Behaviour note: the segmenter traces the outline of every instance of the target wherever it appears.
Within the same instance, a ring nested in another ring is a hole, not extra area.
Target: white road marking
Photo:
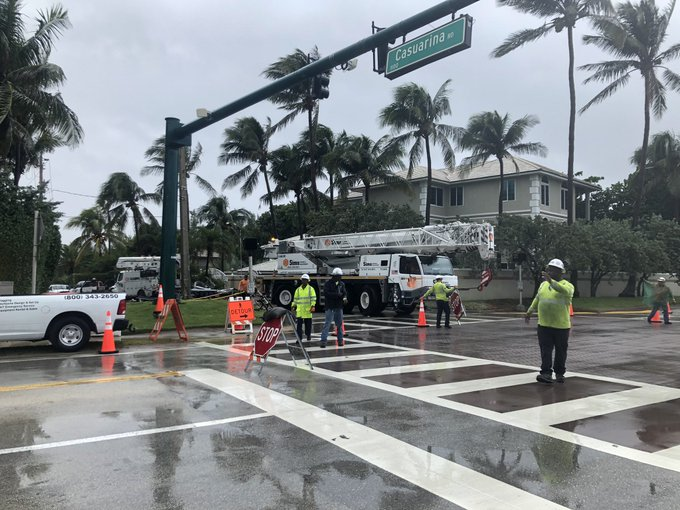
[[[680,461],[680,445],[674,447],[663,450],[658,451],[652,454],[652,455],[665,457],[673,459]]]
[[[10,448],[0,450],[0,455],[5,455],[15,453],[27,452],[93,443],[135,437],[144,436],[163,433],[182,430],[195,429],[220,425],[271,416],[270,413],[264,412],[249,415],[194,423],[144,430],[99,436],[26,446]]]
[[[459,360],[447,362],[437,362],[413,365],[396,366],[373,368],[350,370],[343,371],[343,373],[359,377],[372,377],[384,375],[393,375],[442,369],[468,367],[469,366],[477,366],[488,363],[475,360]]]
[[[563,509],[564,507],[428,452],[383,433],[321,409],[312,405],[236,377],[210,369],[184,371],[186,376],[255,406],[372,464],[457,505],[473,510],[490,510],[500,508],[524,509],[531,508]]]
[[[669,400],[680,398],[680,389],[648,386],[633,389],[603,394],[521,410],[505,413],[506,416],[547,425],[572,421],[634,408],[663,402]]]
[[[520,374],[413,388],[403,388],[359,377],[348,373],[331,371],[315,364],[314,373],[370,387],[476,416],[590,448],[605,453],[654,466],[680,472],[680,452],[671,451],[665,456],[658,452],[654,454],[556,428],[549,426],[561,422],[536,421],[531,416],[526,419],[512,413],[501,413],[441,398],[441,396],[529,383],[535,383],[536,368],[519,364],[455,355],[460,358],[532,370],[530,374]],[[575,376],[648,389],[649,402],[639,398],[634,400],[636,407],[657,402],[653,396],[656,392],[663,392],[670,389],[662,386],[640,382],[574,372],[569,372],[568,376]],[[577,414],[580,408],[581,418],[604,414],[591,408],[592,413],[586,416],[577,399],[560,403],[560,415],[568,415],[572,406]],[[268,362],[293,367],[293,361],[270,358]],[[427,354],[446,355],[439,352],[419,349],[411,350],[412,354]],[[322,359],[326,361],[348,359],[343,357]],[[380,353],[370,356],[376,358],[386,356]],[[625,410],[619,405],[616,410]],[[352,356],[351,360],[360,358]],[[372,345],[384,345],[378,343]]]

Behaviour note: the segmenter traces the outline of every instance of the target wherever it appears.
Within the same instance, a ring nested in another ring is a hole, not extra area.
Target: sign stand
[[[251,363],[254,359],[261,364],[258,374],[261,374],[268,357],[270,350],[275,346],[280,335],[282,335],[286,346],[292,357],[295,366],[297,366],[297,359],[304,358],[312,371],[314,369],[309,356],[302,342],[295,329],[295,322],[293,314],[290,311],[283,308],[278,307],[267,311],[264,316],[265,321],[261,326],[255,341],[253,350],[246,365],[244,371],[248,370]],[[295,341],[289,342],[283,329],[286,318],[293,327],[295,336]]]
[[[253,327],[252,322],[254,319],[254,313],[253,304],[249,296],[244,297],[230,297],[225,320],[225,332],[231,329],[231,334],[249,334],[253,332]]]
[[[179,338],[183,341],[188,341],[188,336],[178,304],[175,299],[168,299],[165,303],[163,308],[155,323],[155,324],[149,338],[155,342],[157,339],[169,314],[172,313],[173,318]]]

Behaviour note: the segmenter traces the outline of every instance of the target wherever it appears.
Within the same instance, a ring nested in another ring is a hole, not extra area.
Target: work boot
[[[326,346],[326,342],[320,342],[319,347],[321,348],[325,348]]]
[[[565,378],[564,375],[559,374],[555,376],[555,381],[558,383],[563,383],[565,382]]]
[[[552,384],[554,381],[550,375],[540,374],[536,377],[537,382],[539,382],[547,384]]]

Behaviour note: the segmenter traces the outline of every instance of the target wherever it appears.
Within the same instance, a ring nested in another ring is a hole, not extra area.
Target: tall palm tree
[[[78,253],[73,265],[79,263],[85,253],[90,250],[102,257],[107,251],[107,245],[114,244],[123,244],[125,240],[125,236],[115,223],[108,220],[106,213],[101,207],[96,206],[91,208],[83,210],[79,215],[70,219],[65,226],[70,229],[79,229],[81,233],[72,243],[73,246],[77,247]]]
[[[76,115],[64,102],[60,93],[53,91],[65,81],[64,71],[58,66],[48,61],[56,38],[66,29],[70,27],[67,11],[58,5],[47,10],[38,12],[36,31],[26,38],[21,0],[3,0],[0,4],[0,163],[13,166],[14,183],[18,185],[21,175],[30,162],[28,157],[31,152],[35,153],[32,142],[47,133],[74,147],[82,140],[83,132]]]
[[[494,157],[498,159],[500,167],[500,186],[498,202],[498,215],[503,214],[504,159],[509,159],[517,166],[512,153],[523,154],[537,154],[543,156],[547,155],[547,149],[543,144],[536,142],[523,142],[524,138],[528,129],[540,123],[536,117],[529,115],[523,117],[511,123],[508,113],[502,116],[496,111],[493,112],[483,112],[470,117],[467,127],[460,136],[458,144],[462,150],[471,150],[472,154],[461,162],[461,170],[464,174],[474,166],[484,164],[489,158]]]
[[[190,147],[181,147],[179,157],[179,170],[178,174],[180,207],[180,250],[182,263],[181,268],[182,294],[185,299],[190,297],[190,261],[189,238],[190,213],[188,189],[188,180],[193,177],[200,188],[212,197],[218,194],[211,184],[196,173],[197,169],[201,162],[202,147],[199,142],[194,150]],[[145,156],[150,164],[144,167],[141,172],[142,176],[153,174],[163,175],[165,168],[165,136],[155,140],[152,146],[147,149]],[[162,194],[163,181],[156,187],[156,193]]]
[[[610,0],[498,0],[498,5],[512,7],[522,12],[533,14],[547,21],[538,28],[521,30],[512,34],[499,46],[492,52],[492,56],[497,58],[503,56],[527,43],[537,40],[553,32],[561,32],[566,28],[569,58],[568,69],[569,95],[570,101],[568,139],[567,186],[568,205],[567,210],[567,223],[572,224],[575,218],[574,166],[576,106],[576,92],[574,74],[575,59],[574,54],[574,29],[577,22],[582,19],[591,17],[598,14],[611,12],[612,6]]]
[[[680,76],[669,69],[666,64],[680,55],[680,44],[676,44],[665,50],[660,49],[667,36],[668,25],[676,2],[672,0],[664,11],[660,12],[653,0],[642,0],[636,4],[625,2],[617,6],[615,16],[611,17],[600,16],[593,18],[593,24],[599,35],[586,35],[583,39],[586,44],[592,44],[613,55],[617,59],[582,66],[578,68],[594,73],[586,79],[585,83],[595,81],[608,83],[605,88],[586,104],[580,111],[585,111],[593,105],[603,101],[629,82],[631,75],[636,71],[641,74],[644,84],[644,119],[643,138],[637,173],[637,199],[634,205],[632,224],[637,227],[640,219],[640,208],[644,199],[645,187],[645,173],[650,127],[650,108],[657,118],[661,117],[667,108],[666,99],[666,86],[675,91],[680,91]],[[663,83],[657,75],[657,71],[661,71]]]
[[[277,199],[285,199],[291,192],[295,197],[299,235],[301,240],[306,230],[304,218],[304,194],[310,184],[309,173],[310,162],[306,160],[306,152],[302,149],[303,145],[298,144],[294,146],[285,145],[272,152],[271,179],[276,184],[271,196]],[[261,200],[265,200],[267,196],[263,196]]]
[[[277,125],[282,127],[288,124],[301,113],[307,113],[309,154],[311,159],[311,184],[314,209],[318,211],[320,207],[317,192],[317,177],[320,172],[320,160],[315,151],[315,141],[318,122],[319,107],[318,100],[312,96],[312,78],[302,81],[279,93],[272,95],[269,99],[282,109],[289,112]],[[263,73],[266,78],[273,80],[277,80],[302,68],[321,57],[316,46],[308,53],[296,48],[292,53],[281,58],[267,67]],[[330,70],[324,74],[330,77]]]
[[[126,172],[117,172],[110,175],[107,181],[102,184],[97,200],[98,205],[110,213],[113,220],[123,229],[127,226],[129,212],[132,218],[136,242],[139,232],[139,227],[146,220],[154,224],[158,223],[154,215],[141,203],[150,201],[159,205],[161,198],[157,193],[146,193]]]
[[[269,181],[268,168],[270,157],[269,143],[276,127],[272,126],[271,119],[267,117],[267,123],[263,126],[253,117],[246,117],[237,120],[233,127],[225,129],[224,135],[225,139],[221,146],[222,151],[218,160],[220,164],[247,163],[245,167],[226,177],[223,183],[222,190],[241,184],[241,197],[245,198],[252,194],[259,182],[259,176],[263,177],[269,199],[268,202],[274,230],[273,235],[278,236],[277,231],[271,185]]]
[[[448,86],[451,80],[446,80],[433,97],[422,87],[414,83],[409,83],[398,87],[394,90],[393,97],[394,101],[380,112],[379,121],[381,127],[391,127],[393,134],[401,133],[394,137],[394,142],[404,146],[413,140],[409,153],[409,164],[407,177],[410,178],[415,167],[420,161],[424,147],[427,161],[427,195],[425,217],[425,223],[430,224],[432,168],[431,148],[437,145],[441,147],[445,165],[448,169],[453,170],[455,162],[453,149],[449,140],[453,138],[457,132],[456,128],[439,122],[443,116],[451,114],[451,110],[448,94]]]
[[[344,130],[336,135],[331,132],[325,137],[320,136],[319,138],[325,138],[327,149],[324,155],[321,159],[321,166],[325,168],[329,183],[328,191],[330,207],[333,208],[334,200],[334,195],[337,187],[340,196],[345,195],[349,190],[341,188],[343,172],[341,167],[349,149],[349,136]],[[322,126],[319,126],[319,132],[322,132]]]
[[[386,135],[375,141],[365,135],[350,137],[344,160],[340,163],[340,167],[346,175],[341,178],[339,183],[343,188],[348,189],[362,182],[364,189],[364,203],[369,203],[371,185],[379,183],[388,184],[405,189],[410,186],[407,180],[392,173],[396,169],[403,169],[405,166],[403,162],[404,150],[402,145],[391,141],[390,137]]]

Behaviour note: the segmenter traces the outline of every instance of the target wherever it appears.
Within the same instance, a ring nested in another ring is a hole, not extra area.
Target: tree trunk
[[[635,271],[628,274],[628,280],[626,286],[622,292],[617,296],[622,297],[635,297],[635,292],[636,280],[637,280]]]
[[[573,296],[576,297],[580,297],[580,293],[578,287],[578,271],[577,269],[573,269],[570,274],[570,281],[574,287],[574,292]]]
[[[500,217],[503,212],[503,193],[504,173],[504,169],[503,158],[499,156],[500,176],[500,187],[498,205],[498,213]]]
[[[318,212],[320,208],[318,197],[316,178],[317,172],[317,166],[315,146],[315,129],[316,125],[313,119],[313,106],[308,109],[308,122],[309,138],[310,146],[309,144],[310,164],[310,174],[311,186],[313,195],[312,200],[314,210]]]
[[[634,205],[632,223],[633,228],[638,226],[640,218],[640,212],[645,196],[645,184],[646,186],[645,172],[647,161],[648,142],[650,127],[650,116],[651,88],[649,72],[644,75],[644,85],[645,93],[644,106],[644,121],[643,140],[640,155],[640,160],[638,170],[638,197]]]
[[[425,225],[430,225],[431,198],[432,190],[431,191],[432,173],[431,154],[430,150],[429,137],[425,137],[425,142],[427,162],[427,179],[426,184],[427,188],[426,195],[426,204]]]
[[[190,298],[191,278],[189,254],[189,208],[187,182],[187,176],[186,147],[181,147],[179,151],[179,167],[178,171],[179,179],[180,217],[180,246],[181,261],[180,265],[181,285],[181,294],[184,299]]]
[[[299,238],[302,240],[304,236],[304,232],[305,230],[302,209],[302,204],[300,194],[296,194],[296,204],[298,220]]]
[[[576,99],[574,73],[574,51],[573,30],[573,26],[568,26],[567,29],[569,52],[569,68],[568,72],[569,76],[570,112],[569,121],[568,144],[568,160],[567,169],[568,173],[567,182],[567,224],[572,225],[575,219],[575,200],[574,177],[575,128],[576,110]]]
[[[274,206],[271,191],[271,189],[266,169],[266,165],[262,166],[261,164],[260,169],[264,177],[269,205],[272,222],[273,235],[278,238],[277,226],[276,225]]]

